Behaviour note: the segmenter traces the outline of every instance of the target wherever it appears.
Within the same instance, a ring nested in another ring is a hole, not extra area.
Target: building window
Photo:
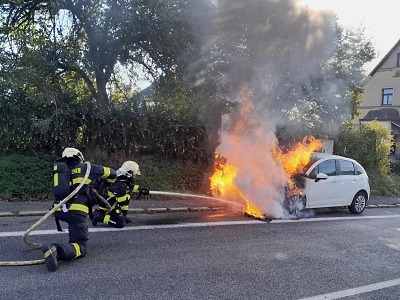
[[[397,56],[397,66],[400,66],[400,53],[398,53]]]
[[[382,105],[392,105],[393,93],[393,88],[386,88],[382,89]]]

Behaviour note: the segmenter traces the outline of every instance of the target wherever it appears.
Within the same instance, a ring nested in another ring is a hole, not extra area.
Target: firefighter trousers
[[[122,210],[116,209],[112,210],[108,215],[104,210],[95,210],[95,216],[96,220],[112,227],[121,228],[123,228],[126,224],[124,216],[121,211]]]
[[[86,213],[72,211],[64,212],[60,211],[55,213],[58,218],[68,224],[69,238],[69,243],[54,243],[57,247],[57,251],[58,259],[68,261],[76,258],[85,256],[87,251],[87,242],[89,238],[88,225],[88,218]]]

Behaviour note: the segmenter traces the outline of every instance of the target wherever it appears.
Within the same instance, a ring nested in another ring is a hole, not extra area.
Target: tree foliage
[[[358,100],[360,99],[367,77],[365,76],[364,65],[376,57],[376,53],[370,37],[365,34],[365,27],[361,26],[356,28],[344,27],[335,22],[336,36],[335,41],[337,50],[332,58],[327,62],[327,67],[332,69],[336,77],[342,79],[348,88],[342,96],[345,99],[350,99],[351,103],[351,116],[354,117],[357,113],[357,108],[359,104]]]
[[[372,122],[367,124],[363,124],[356,128],[350,121],[343,128],[335,142],[335,148],[334,150],[336,154],[346,156],[354,159],[361,163],[366,168],[370,170],[376,170],[383,174],[390,174],[390,162],[388,154],[393,144],[393,138],[388,128],[383,125],[376,122]]]
[[[372,60],[376,54],[370,37],[366,35],[364,27],[355,28],[350,28],[340,25],[335,18],[331,24],[335,31],[333,38],[334,44],[334,50],[331,55],[322,65],[322,71],[321,75],[312,79],[311,84],[304,85],[303,94],[299,94],[299,99],[287,118],[298,128],[302,128],[299,138],[301,139],[304,134],[304,129],[309,134],[322,137],[336,138],[342,124],[357,115],[358,101],[361,97],[367,76],[365,75],[364,65]],[[290,135],[283,125],[282,132]],[[325,91],[325,93],[315,97],[321,91]]]
[[[194,95],[184,83],[184,75],[190,62],[198,58],[202,33],[193,31],[188,19],[196,16],[196,11],[209,7],[206,1],[160,1],[82,1],[6,1],[0,8],[5,18],[1,36],[5,51],[1,53],[0,109],[2,130],[0,143],[2,151],[23,153],[40,152],[59,152],[62,147],[74,145],[84,150],[96,148],[110,152],[123,150],[126,155],[137,154],[152,154],[175,157],[203,159],[207,141],[207,133],[198,116],[201,108],[201,99],[189,96]],[[124,83],[118,70],[123,67],[127,70],[135,70],[135,66],[142,66],[146,74],[159,83],[153,85],[151,98],[142,94],[135,95]]]
[[[0,41],[3,47],[0,57],[0,145],[2,152],[27,154],[34,153],[59,153],[64,146],[77,146],[83,151],[94,149],[110,152],[122,152],[127,156],[152,154],[157,156],[199,160],[209,160],[218,143],[218,131],[221,125],[221,115],[233,111],[236,107],[232,100],[239,88],[241,81],[253,75],[249,65],[264,61],[265,52],[257,48],[265,49],[274,44],[282,67],[286,58],[280,51],[283,41],[267,35],[271,40],[250,36],[251,27],[262,22],[269,22],[262,13],[255,21],[250,15],[243,19],[231,18],[224,24],[225,17],[208,0],[17,0],[0,2],[0,11],[3,24],[0,28]],[[331,103],[325,98],[318,99],[310,97],[309,86],[299,89],[300,94],[291,93],[291,83],[285,73],[279,74],[274,70],[268,70],[274,74],[278,84],[285,89],[282,93],[273,88],[271,95],[257,95],[279,105],[288,94],[297,101],[291,116],[285,115],[283,121],[297,120],[299,129],[306,127],[309,132],[324,125],[324,120],[340,120],[350,94],[344,95],[335,116],[331,115]],[[362,84],[361,66],[373,57],[373,48],[361,31],[350,33],[338,26],[336,38],[337,53],[323,67],[348,85],[349,90],[357,91]],[[134,76],[140,66],[146,75],[154,80],[150,93],[133,91],[123,80],[123,75]],[[324,83],[323,78],[313,78],[312,89],[318,91]],[[285,29],[289,32],[298,25],[294,24]],[[240,8],[235,10],[240,16],[243,12]],[[234,73],[230,68],[233,64],[236,68]],[[280,2],[271,1],[274,6]]]
[[[42,56],[60,72],[72,73],[84,80],[93,98],[104,107],[109,106],[109,92],[111,79],[115,72],[117,64],[139,66],[145,69],[146,73],[157,79],[161,75],[167,75],[173,73],[176,67],[182,64],[183,53],[190,53],[193,48],[193,40],[186,14],[190,1],[184,0],[170,0],[166,1],[146,0],[27,0],[25,1],[8,1],[0,5],[1,12],[7,16],[4,31],[8,33],[8,39],[13,42],[12,48],[19,52],[21,48],[35,44],[36,48],[40,49]],[[14,39],[21,34],[36,37],[36,41],[29,42],[25,39]]]

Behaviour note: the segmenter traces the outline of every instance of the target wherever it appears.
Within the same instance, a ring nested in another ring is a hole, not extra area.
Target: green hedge
[[[28,157],[20,155],[0,156],[0,200],[27,200],[31,201],[40,200],[52,200],[52,179],[53,161],[58,158],[54,156]],[[159,191],[178,192],[203,194],[207,192],[207,183],[204,164],[178,160],[158,160],[151,157],[142,157],[135,160],[139,163],[142,174],[137,182],[154,191]],[[120,165],[117,161],[109,158],[102,161],[92,161],[93,163],[102,164],[118,169]],[[151,199],[166,199],[169,197],[153,197]],[[108,164],[108,161],[113,161],[113,164]]]
[[[376,170],[383,174],[390,174],[390,167],[389,152],[393,144],[390,130],[381,124],[374,121],[370,123],[357,126],[351,123],[346,124],[342,129],[334,145],[334,153],[340,155],[352,158],[356,160],[368,170]]]
[[[34,157],[29,157],[20,155],[0,156],[0,200],[39,200],[48,199],[51,197],[52,189],[52,162],[54,158],[50,156]]]

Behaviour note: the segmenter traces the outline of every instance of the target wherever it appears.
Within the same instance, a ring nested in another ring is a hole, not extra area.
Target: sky
[[[377,53],[377,58],[372,61],[365,66],[365,70],[369,73],[381,60],[390,50],[400,38],[399,14],[400,10],[400,0],[381,0],[377,1],[355,0],[298,0],[303,4],[308,6],[313,9],[327,9],[331,10],[337,14],[339,18],[339,22],[344,25],[357,27],[361,24],[365,26],[367,36],[371,37],[375,49]]]

